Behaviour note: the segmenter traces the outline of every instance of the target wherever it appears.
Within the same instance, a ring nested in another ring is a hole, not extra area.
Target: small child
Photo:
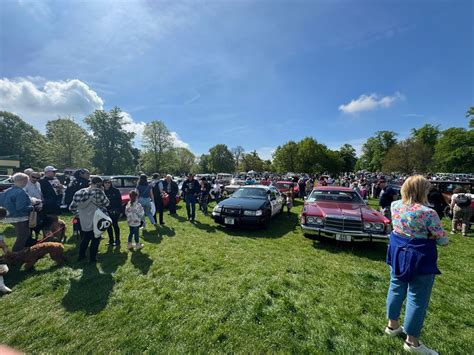
[[[125,214],[129,225],[128,248],[129,250],[133,248],[132,240],[134,236],[135,242],[135,249],[137,250],[141,249],[145,246],[139,242],[139,229],[143,218],[145,213],[143,208],[141,204],[137,200],[138,193],[133,189],[129,194],[130,200],[125,209]]]

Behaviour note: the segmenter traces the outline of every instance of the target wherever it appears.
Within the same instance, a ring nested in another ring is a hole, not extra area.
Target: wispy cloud
[[[190,149],[190,145],[182,140],[177,133],[178,132],[171,131],[173,132],[170,132],[173,142],[173,146],[177,148],[183,148]]]
[[[425,116],[423,114],[409,113],[408,114],[404,114],[401,116],[406,117],[411,117],[420,118]]]
[[[382,96],[378,94],[374,93],[370,95],[361,95],[358,99],[354,99],[347,104],[343,104],[339,106],[339,110],[345,113],[356,113],[366,111],[370,111],[375,110],[381,108],[387,108],[391,106],[398,101],[403,101],[405,98],[401,93],[397,92],[391,96]]]
[[[273,153],[275,152],[276,148],[277,147],[261,147],[257,149],[256,150],[256,151],[261,159],[264,160],[272,160]]]
[[[190,99],[184,102],[184,105],[188,105],[194,102],[195,102],[200,99],[201,95],[199,93]]]

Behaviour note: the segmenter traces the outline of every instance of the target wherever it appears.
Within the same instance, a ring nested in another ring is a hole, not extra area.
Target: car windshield
[[[472,192],[471,185],[471,184],[448,183],[441,183],[440,182],[439,187],[440,192],[445,193],[453,193],[456,188],[461,188],[467,192]]]
[[[277,187],[280,188],[284,189],[288,189],[290,188],[290,184],[288,183],[277,183]]]
[[[349,191],[327,190],[313,190],[309,197],[308,197],[307,201],[311,202],[322,201],[348,202],[353,203],[363,203],[363,202],[359,195],[354,191]]]
[[[266,199],[267,197],[267,190],[262,188],[240,188],[232,194],[232,197],[237,198],[251,198]]]

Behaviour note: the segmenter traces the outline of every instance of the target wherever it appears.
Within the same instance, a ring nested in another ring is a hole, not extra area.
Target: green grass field
[[[128,228],[125,221],[121,221],[122,237],[122,250],[108,249],[104,240],[101,244],[98,265],[77,262],[77,241],[69,238],[65,248],[69,263],[64,267],[56,267],[48,257],[38,263],[35,271],[27,272],[13,268],[5,278],[13,293],[0,297],[0,342],[26,352],[92,353],[135,352],[213,352],[373,353],[377,354],[401,352],[403,340],[384,337],[385,315],[385,298],[389,280],[389,271],[385,261],[386,244],[354,244],[305,238],[297,224],[302,202],[297,202],[290,218],[285,214],[277,216],[267,230],[229,229],[216,225],[211,218],[198,213],[196,225],[184,220],[185,210],[181,202],[177,219],[165,214],[166,227],[156,231],[149,225],[143,236],[145,249],[133,252],[124,249]],[[439,266],[443,273],[436,280],[422,338],[426,344],[442,353],[468,354],[474,350],[474,278],[473,274],[474,238],[463,238],[458,234],[452,237],[449,247],[439,249]],[[14,243],[14,232],[12,226],[0,225],[0,233],[5,234],[9,247]]]

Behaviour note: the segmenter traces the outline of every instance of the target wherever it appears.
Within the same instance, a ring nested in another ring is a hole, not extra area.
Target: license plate
[[[233,225],[235,222],[234,218],[225,218],[224,222],[226,223],[224,224],[228,224]]]
[[[340,234],[336,234],[336,240],[350,242],[352,241],[352,239],[350,235]]]

